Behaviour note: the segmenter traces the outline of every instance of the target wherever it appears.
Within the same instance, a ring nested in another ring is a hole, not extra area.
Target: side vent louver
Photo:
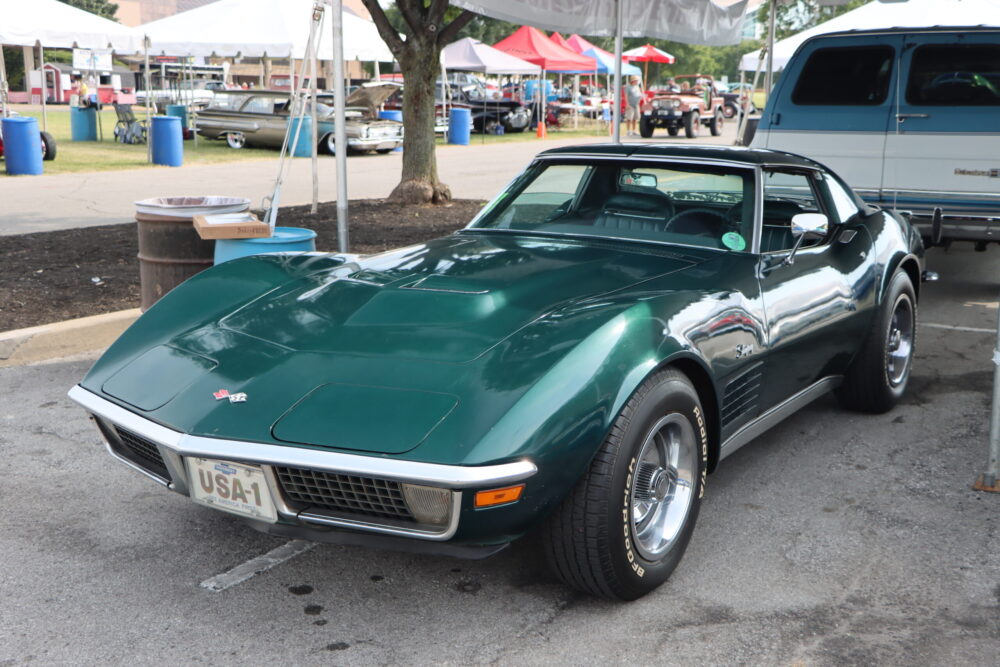
[[[762,364],[756,364],[744,373],[730,382],[724,389],[721,413],[722,427],[727,426],[757,407],[763,374]]]

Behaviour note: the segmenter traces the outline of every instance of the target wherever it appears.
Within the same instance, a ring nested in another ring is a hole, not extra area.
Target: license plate
[[[650,116],[652,115],[652,111],[644,111],[643,114],[645,116]]]
[[[191,485],[191,498],[196,502],[223,511],[259,520],[273,523],[277,521],[277,513],[262,469],[258,467],[224,461],[192,457],[188,457],[186,461]]]

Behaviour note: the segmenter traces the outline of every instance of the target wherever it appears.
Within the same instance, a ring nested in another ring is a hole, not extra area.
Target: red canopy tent
[[[530,26],[523,26],[508,37],[493,45],[495,48],[534,64],[539,65],[543,70],[554,71],[593,71],[596,65],[594,58],[583,56],[554,42],[538,29]]]
[[[567,41],[559,32],[555,32],[550,35],[550,40],[564,48],[568,49],[577,53],[583,53],[572,48]]]
[[[566,41],[568,48],[576,52],[581,54],[590,49],[595,49],[595,50],[606,54],[613,59],[614,55],[593,44],[584,38],[577,34],[572,34]]]

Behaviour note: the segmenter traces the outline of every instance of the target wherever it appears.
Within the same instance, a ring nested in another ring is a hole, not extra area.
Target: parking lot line
[[[317,543],[300,540],[292,540],[262,555],[245,562],[223,573],[214,576],[200,583],[201,587],[212,592],[220,592],[245,581],[255,576],[297,556],[315,547]]]
[[[919,326],[967,332],[978,333],[989,333],[993,334],[998,333],[996,329],[971,327],[931,323],[919,323]]]

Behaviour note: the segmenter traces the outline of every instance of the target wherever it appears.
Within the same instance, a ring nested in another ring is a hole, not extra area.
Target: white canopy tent
[[[499,50],[472,38],[464,38],[446,46],[442,51],[441,56],[443,66],[447,69],[495,74],[525,74],[538,75],[542,69],[538,66]]]
[[[454,5],[496,18],[546,29],[602,36],[615,35],[615,72],[614,79],[615,101],[612,108],[612,141],[620,142],[622,40],[624,36],[641,36],[667,39],[695,44],[718,45],[737,44],[741,38],[749,0],[738,0],[725,8],[708,0],[450,0]]]
[[[219,0],[213,3],[144,24],[136,29],[150,38],[150,52],[170,55],[267,57],[301,59],[305,57],[314,2],[310,0]],[[365,20],[350,12],[342,12],[344,43],[344,57],[349,60],[376,61],[393,61],[393,56],[379,35],[373,22]],[[333,60],[331,39],[320,41],[317,59]]]
[[[110,49],[123,54],[133,54],[142,50],[142,33],[131,28],[55,0],[0,0],[0,44],[32,47],[38,44],[46,48],[71,48]]]
[[[916,28],[935,26],[1000,26],[1000,0],[909,0],[905,2],[886,2],[873,0],[869,3],[821,24],[774,43],[773,52],[773,67],[775,71],[783,69],[797,49],[808,39],[817,35],[842,31],[880,29],[901,27]],[[759,50],[742,56],[739,69],[752,72],[758,68]]]

